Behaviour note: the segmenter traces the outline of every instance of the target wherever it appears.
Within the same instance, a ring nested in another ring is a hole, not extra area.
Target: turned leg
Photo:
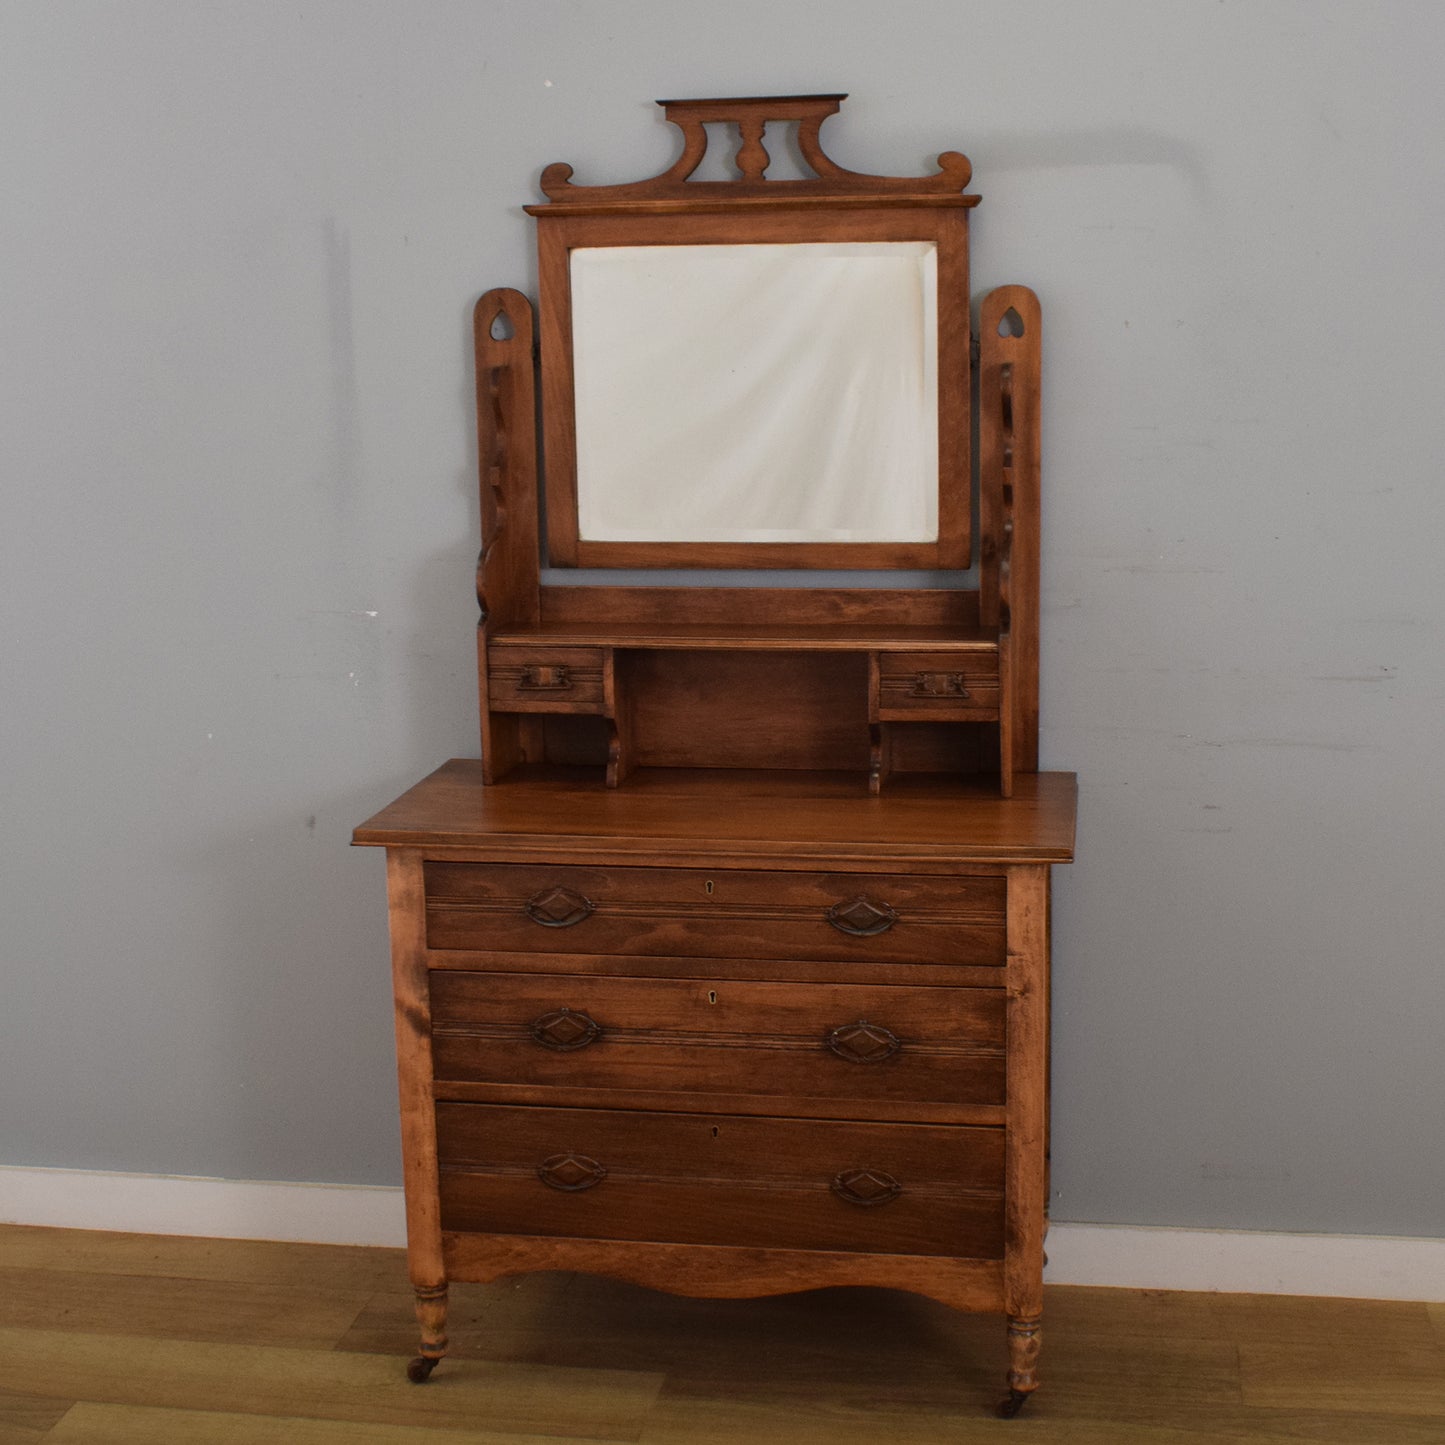
[[[408,1378],[414,1383],[424,1383],[447,1350],[446,1323],[448,1290],[446,1284],[433,1287],[416,1287],[415,1292],[415,1308],[420,1330],[420,1355],[409,1363],[407,1370]]]
[[[1010,1367],[1007,1378],[1010,1394],[999,1404],[997,1413],[1004,1418],[1010,1418],[1017,1415],[1033,1390],[1037,1388],[1037,1363],[1041,1346],[1041,1319],[1037,1316],[1030,1318],[1009,1316],[1007,1334]]]

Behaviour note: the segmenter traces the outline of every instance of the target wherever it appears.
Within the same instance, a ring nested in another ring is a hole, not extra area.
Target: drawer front
[[[950,721],[990,720],[998,717],[1000,697],[997,651],[958,653],[884,653],[879,656],[879,717],[881,721],[933,720]]]
[[[567,1088],[645,1090],[787,1096],[795,1113],[810,1099],[995,1105],[1004,1102],[1005,997],[1002,989],[764,983],[727,980],[497,974],[439,970],[431,975],[434,1074],[437,1080]]]
[[[496,710],[540,713],[601,712],[604,695],[602,649],[534,647],[493,644],[488,651],[488,687],[491,706]]]
[[[1005,959],[1004,878],[993,876],[940,877],[838,873],[775,873],[739,870],[556,867],[547,865],[475,864],[430,861],[425,864],[428,948],[442,949],[696,956],[1003,966]]]
[[[436,1106],[442,1229],[454,1231],[971,1257],[1001,1259],[1003,1238],[1003,1130],[995,1129],[571,1109],[517,1108],[443,1102]]]

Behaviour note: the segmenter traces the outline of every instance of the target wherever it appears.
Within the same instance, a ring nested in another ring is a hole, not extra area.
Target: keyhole
[[[715,1005],[717,1002],[717,995],[716,991],[709,991],[708,996],[708,1001],[710,1005]]]
[[[710,896],[714,893],[714,884],[713,880],[707,880],[705,883],[705,893]]]
[[[712,1126],[711,1131],[712,1138],[718,1138],[720,1132],[718,1126]]]

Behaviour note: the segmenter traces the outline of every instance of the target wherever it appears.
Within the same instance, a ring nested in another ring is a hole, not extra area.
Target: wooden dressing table
[[[1074,777],[1037,772],[1039,306],[1021,286],[990,293],[970,347],[966,256],[969,162],[948,152],[926,179],[863,177],[824,156],[817,133],[842,96],[662,103],[684,140],[676,165],[650,182],[578,187],[564,165],[545,171],[539,220],[542,407],[549,558],[555,566],[808,568],[930,569],[956,582],[973,555],[969,492],[977,473],[980,563],[975,588],[541,585],[533,311],[518,291],[488,292],[475,313],[483,542],[478,571],[481,759],[451,761],[355,831],[355,842],[387,849],[410,1262],[422,1339],[410,1377],[423,1382],[445,1352],[446,1285],[540,1270],[586,1270],[694,1296],[737,1297],[847,1284],[888,1285],[1008,1318],[1008,1415],[1036,1388],[1047,1197],[1048,872],[1073,857]],[[801,511],[758,465],[794,445],[766,429],[811,414],[826,431],[800,442],[811,495]],[[814,179],[767,181],[766,126],[792,122]],[[737,127],[737,181],[691,181],[713,122]],[[687,316],[722,299],[716,360]],[[794,324],[789,299],[819,278],[825,311]],[[739,347],[777,343],[754,389]],[[654,454],[644,439],[677,415],[680,435]],[[819,359],[819,316],[841,328]]]

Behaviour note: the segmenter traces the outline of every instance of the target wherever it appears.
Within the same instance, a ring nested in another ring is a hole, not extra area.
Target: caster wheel
[[[426,1382],[439,1362],[437,1358],[425,1357],[417,1357],[410,1362],[407,1367],[407,1377],[413,1384],[421,1384]]]
[[[1019,1414],[1029,1397],[1029,1393],[1011,1389],[1007,1397],[997,1406],[996,1413],[998,1417],[1006,1419],[1014,1418]]]

